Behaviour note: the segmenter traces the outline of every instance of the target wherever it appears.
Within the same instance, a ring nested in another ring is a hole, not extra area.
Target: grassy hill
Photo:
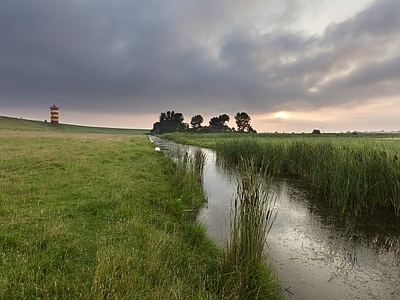
[[[95,127],[84,126],[65,124],[54,124],[47,122],[38,121],[22,119],[0,116],[0,130],[21,131],[25,131],[62,132],[85,133],[101,133],[124,134],[147,134],[151,130],[143,129],[125,129],[117,128]]]

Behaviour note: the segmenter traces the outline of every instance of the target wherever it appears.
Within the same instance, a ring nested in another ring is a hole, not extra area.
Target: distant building
[[[51,123],[57,123],[58,125],[59,121],[59,111],[58,113],[59,108],[54,104],[51,108],[50,106],[50,113]]]

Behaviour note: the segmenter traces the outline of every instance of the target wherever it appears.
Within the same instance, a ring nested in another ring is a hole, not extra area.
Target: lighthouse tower
[[[50,113],[51,123],[55,123],[58,124],[59,122],[59,111],[58,113],[59,108],[54,104],[51,108],[50,106]]]

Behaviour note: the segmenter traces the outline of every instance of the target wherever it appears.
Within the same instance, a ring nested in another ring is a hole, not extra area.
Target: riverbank
[[[189,203],[180,186],[175,183],[176,166],[160,152],[156,152],[146,136],[79,134],[60,134],[36,132],[2,132],[0,146],[1,157],[0,162],[0,227],[0,298],[5,299],[96,299],[103,298],[124,299],[217,299],[218,295],[212,291],[213,275],[217,267],[220,250],[206,238],[202,228],[192,222],[192,218],[186,210],[198,207],[204,200],[200,195]]]

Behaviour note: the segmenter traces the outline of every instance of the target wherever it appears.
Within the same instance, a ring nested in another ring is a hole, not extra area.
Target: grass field
[[[232,275],[223,273],[221,266],[223,252],[206,237],[204,228],[194,222],[196,210],[204,204],[204,199],[197,175],[181,163],[174,163],[160,152],[154,151],[154,147],[144,134],[117,134],[93,133],[91,128],[71,126],[73,132],[53,130],[50,124],[5,118],[0,119],[0,299],[236,299],[234,294],[224,298],[221,289],[221,279]],[[275,279],[268,297],[261,295],[256,299],[281,299],[280,285]]]
[[[118,128],[96,127],[81,126],[77,125],[63,124],[54,124],[47,122],[38,121],[21,119],[0,116],[0,130],[5,131],[35,131],[48,132],[89,133],[131,134],[148,134],[151,130],[143,129],[124,129]]]

